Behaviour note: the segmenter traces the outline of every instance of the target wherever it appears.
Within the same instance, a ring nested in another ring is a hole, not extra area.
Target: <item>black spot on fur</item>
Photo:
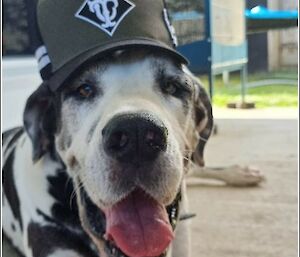
[[[57,174],[54,176],[48,176],[47,179],[49,183],[49,187],[48,190],[49,194],[53,196],[56,200],[51,209],[51,211],[53,218],[58,220],[66,224],[71,226],[78,227],[80,224],[76,199],[76,195],[74,191],[73,182],[71,178],[68,175],[65,170],[61,169],[62,170],[57,170]]]
[[[182,71],[181,69],[177,69],[177,73],[173,74],[167,74],[166,69],[164,66],[159,65],[156,72],[155,78],[157,87],[161,92],[165,98],[174,97],[180,100],[182,103],[183,110],[184,114],[187,114],[189,109],[190,109],[192,102],[192,95],[193,91],[192,87],[193,83],[188,79]],[[175,87],[175,92],[171,93],[166,90],[169,86]]]
[[[20,203],[17,191],[15,184],[13,169],[14,157],[15,150],[13,150],[10,154],[3,167],[3,187],[5,195],[8,201],[16,221],[17,219],[20,225],[22,231],[23,230],[23,226],[21,216],[20,207]]]
[[[46,257],[55,252],[55,250],[70,250],[74,251],[83,256],[88,257],[96,257],[99,255],[91,248],[91,241],[84,240],[84,239],[73,232],[64,227],[51,225],[41,225],[37,223],[31,222],[28,227],[28,246],[32,249],[33,257]],[[86,234],[86,239],[88,238]]]
[[[15,226],[12,222],[11,227],[13,231],[17,231],[16,230]]]
[[[82,187],[80,190],[80,195],[81,201],[85,211],[83,221],[84,223],[88,228],[96,237],[101,238],[102,238],[106,230],[106,221],[104,213],[92,202],[84,188]]]
[[[5,145],[5,148],[8,149],[17,141],[19,137],[23,134],[24,130],[22,127],[16,127],[18,128],[14,128],[7,131],[2,134],[3,146]]]
[[[195,108],[195,123],[196,125],[200,124],[200,123],[206,116],[205,112],[202,108],[198,107],[199,108]]]
[[[60,221],[56,220],[55,220],[51,217],[42,212],[40,209],[36,209],[36,213],[44,219],[44,221],[46,221],[48,223],[58,224],[62,225],[62,223]]]
[[[198,131],[199,133],[200,138],[197,146],[192,156],[192,161],[200,166],[204,166],[204,158],[203,156],[204,150],[206,143],[210,136],[213,129],[213,117],[212,108],[209,97],[208,96],[202,86],[196,82],[195,81],[195,86],[198,87],[199,92],[195,102],[194,104],[195,110],[195,122],[196,128],[203,119],[207,116],[207,122],[205,126],[202,130],[203,131]]]

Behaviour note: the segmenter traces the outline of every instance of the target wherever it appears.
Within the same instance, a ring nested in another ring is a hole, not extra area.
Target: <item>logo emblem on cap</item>
[[[75,15],[76,17],[96,26],[109,35],[112,36],[121,22],[135,6],[135,4],[127,0],[85,0],[84,2]]]

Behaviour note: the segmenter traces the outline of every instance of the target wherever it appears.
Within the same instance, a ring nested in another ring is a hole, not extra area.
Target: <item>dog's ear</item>
[[[213,116],[211,103],[210,99],[205,90],[201,85],[200,82],[195,79],[194,80],[195,93],[194,98],[194,117],[195,127],[197,131],[198,135],[198,140],[197,145],[192,155],[192,160],[200,166],[204,166],[204,161],[203,154],[205,145],[210,136],[213,129]]]
[[[23,120],[25,129],[29,136],[32,142],[33,148],[33,153],[32,158],[34,162],[38,161],[47,151],[51,150],[54,145],[54,135],[56,128],[55,110],[53,102],[54,96],[48,87],[47,82],[43,82],[39,87],[28,99],[26,103],[25,110],[23,116]]]

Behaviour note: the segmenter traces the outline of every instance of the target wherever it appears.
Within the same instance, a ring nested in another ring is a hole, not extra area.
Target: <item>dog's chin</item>
[[[157,201],[140,188],[137,188],[120,201],[108,208],[100,209],[92,203],[84,191],[81,199],[83,206],[83,220],[85,228],[92,234],[94,239],[105,242],[105,251],[111,256],[122,257],[120,256],[137,257],[153,257],[164,256],[167,249],[174,237],[173,229],[170,223],[169,216],[166,207]]]

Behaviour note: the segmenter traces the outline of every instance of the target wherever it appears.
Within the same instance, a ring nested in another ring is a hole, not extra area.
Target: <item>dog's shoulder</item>
[[[2,134],[3,159],[3,175],[2,173],[3,179],[3,190],[6,198],[11,208],[13,214],[15,218],[20,224],[22,229],[22,221],[20,211],[20,204],[15,182],[14,174],[13,170],[15,155],[15,149],[19,139],[23,135],[24,131],[22,127],[17,127],[19,128],[14,128],[7,131]]]
[[[79,223],[78,213],[72,180],[68,175],[63,164],[59,160],[53,159],[52,154],[46,154],[39,162],[35,163],[31,159],[32,145],[30,140],[23,128],[19,127],[7,131],[2,134],[3,156],[3,192],[12,211],[15,218],[19,221],[21,228],[23,227],[22,214],[22,208],[27,209],[32,209],[31,215],[39,217],[39,219],[52,219],[74,226]]]
[[[3,204],[2,208],[5,216],[4,233],[17,249],[23,252],[24,250],[22,246],[23,236],[28,235],[27,241],[37,234],[30,228],[38,228],[40,232],[48,233],[43,227],[50,228],[54,231],[63,231],[67,234],[76,236],[83,235],[87,237],[81,226],[78,213],[77,202],[72,180],[67,173],[63,164],[49,153],[44,155],[38,162],[34,163],[31,158],[32,150],[32,144],[27,134],[21,126],[4,132],[2,135],[3,157]]]

